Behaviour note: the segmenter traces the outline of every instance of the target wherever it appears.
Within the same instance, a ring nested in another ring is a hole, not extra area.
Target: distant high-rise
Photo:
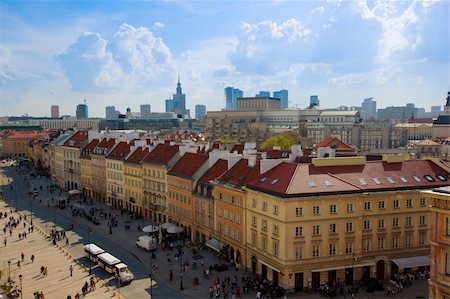
[[[288,107],[288,90],[283,89],[283,90],[278,91],[274,91],[273,94],[273,98],[279,98],[281,102],[281,109],[287,109]]]
[[[239,98],[243,97],[243,91],[236,89],[232,87],[226,87],[225,90],[226,106],[226,110],[237,110],[237,98]]]
[[[86,104],[86,100],[84,100],[84,104],[81,104],[77,105],[76,112],[76,118],[79,119],[87,119],[88,117],[88,106]]]
[[[174,101],[171,99],[166,99],[165,102],[165,112],[174,112]]]
[[[116,113],[115,115],[116,109],[115,111],[115,106],[106,106],[105,111],[105,115],[106,119],[112,119],[116,118]]]
[[[320,106],[319,101],[319,96],[311,96],[309,99],[309,107],[318,106]]]
[[[364,115],[365,115],[365,119],[376,119],[377,112],[377,108],[376,101],[373,100],[373,98],[366,98],[365,100],[364,98],[361,108],[362,110],[366,111],[365,114],[361,114]]]
[[[260,91],[259,93],[255,95],[255,97],[260,98],[269,98],[270,96],[270,92],[268,91]]]
[[[52,105],[51,108],[51,118],[59,118],[59,106],[57,105]]]
[[[140,118],[149,118],[151,114],[151,105],[149,104],[143,104],[141,105],[140,106]]]
[[[185,115],[186,113],[186,103],[185,94],[183,94],[179,77],[178,76],[178,81],[176,90],[176,94],[173,94],[173,100],[174,104],[173,105],[174,111],[175,113]]]
[[[199,104],[195,105],[195,118],[197,119],[204,118],[206,115],[206,106],[202,104]]]

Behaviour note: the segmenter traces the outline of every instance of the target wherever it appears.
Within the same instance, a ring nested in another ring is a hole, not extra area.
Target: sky
[[[105,117],[105,107],[111,105],[124,114],[127,107],[138,113],[141,104],[151,104],[152,112],[162,112],[165,108],[165,102],[175,91],[178,74],[192,117],[195,104],[205,104],[208,111],[217,111],[225,107],[224,87],[231,86],[243,90],[245,96],[253,96],[260,91],[289,90],[289,107],[300,108],[308,107],[310,95],[318,95],[322,109],[343,106],[360,106],[364,98],[373,97],[378,107],[401,106],[412,103],[429,111],[431,106],[443,105],[450,83],[449,50],[449,17],[450,5],[448,1],[286,1],[170,1],[27,1],[0,1],[0,116],[50,116],[50,105],[59,105],[61,115],[75,115],[76,106],[86,100],[90,117]]]

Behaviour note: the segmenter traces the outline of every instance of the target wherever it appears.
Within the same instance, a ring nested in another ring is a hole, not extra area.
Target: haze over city
[[[128,107],[137,112],[140,104],[151,104],[153,111],[164,111],[165,101],[174,93],[179,73],[186,98],[186,106],[193,111],[195,104],[205,104],[208,111],[224,109],[224,87],[231,86],[244,90],[244,96],[253,96],[261,90],[289,90],[289,106],[301,108],[308,106],[310,95],[319,95],[321,107],[359,106],[364,98],[374,97],[379,108],[389,106],[404,106],[407,102],[429,110],[432,105],[441,106],[449,87],[448,40],[448,21],[449,3],[445,1],[406,1],[400,2],[378,1],[235,1],[231,2],[215,1],[138,1],[134,2],[114,1],[81,2],[75,1],[33,1],[27,2],[3,1],[0,5],[0,116],[15,115],[50,116],[50,105],[59,105],[61,114],[74,115],[76,106],[87,100],[90,117],[105,117],[105,106],[112,105],[123,112]]]

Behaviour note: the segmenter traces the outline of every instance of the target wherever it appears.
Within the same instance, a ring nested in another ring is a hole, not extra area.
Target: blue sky
[[[195,104],[205,104],[208,110],[219,110],[224,107],[224,87],[233,86],[244,91],[244,96],[252,96],[261,90],[271,91],[289,89],[290,106],[301,108],[308,106],[310,95],[319,95],[321,107],[359,106],[365,97],[375,97],[378,107],[399,106],[412,102],[428,111],[432,105],[443,105],[450,82],[449,53],[449,2],[443,1],[272,1],[167,1],[0,1],[0,115],[17,115],[50,116],[50,105],[59,104],[61,114],[75,115],[75,107],[86,99],[91,117],[105,117],[105,106],[114,105],[123,113],[127,107],[139,112],[139,104],[152,104],[152,111],[164,111],[164,103],[175,91],[177,76],[179,72],[188,107],[193,111]]]

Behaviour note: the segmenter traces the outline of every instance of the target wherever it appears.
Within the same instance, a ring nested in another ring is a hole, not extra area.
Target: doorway
[[[348,285],[352,285],[354,280],[353,277],[353,268],[346,268],[345,271],[345,283]]]
[[[303,281],[304,277],[303,272],[299,273],[295,273],[295,291],[303,291]]]
[[[267,266],[263,264],[262,265],[262,274],[261,272],[262,279],[267,279]]]
[[[319,286],[320,288],[320,272],[312,272],[312,286],[313,290],[316,290]]]
[[[377,280],[383,280],[384,278],[385,268],[385,264],[384,260],[378,260],[376,264],[376,276]]]

